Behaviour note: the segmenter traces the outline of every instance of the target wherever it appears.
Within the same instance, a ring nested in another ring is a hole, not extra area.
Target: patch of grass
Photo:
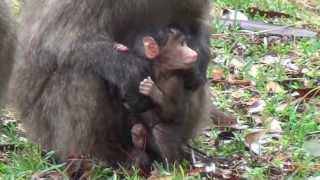
[[[32,145],[26,145],[26,147],[21,151],[17,151],[12,153],[9,157],[10,158],[9,162],[5,163],[4,162],[0,162],[1,172],[1,178],[6,179],[31,179],[32,176],[36,174],[41,174],[52,171],[61,171],[61,169],[63,165],[61,165],[54,163],[49,163],[49,159],[53,158],[52,157],[52,153],[49,153],[43,156],[40,149]]]
[[[306,135],[308,133],[316,131],[320,129],[319,125],[315,122],[315,109],[312,109],[301,114],[297,112],[297,107],[293,106],[288,106],[285,111],[282,112],[283,117],[287,119],[286,123],[284,125],[287,141],[291,144],[297,145],[297,146],[301,147],[305,139]]]
[[[268,153],[271,153],[281,147],[288,153],[288,157],[297,168],[293,173],[286,176],[295,179],[304,178],[318,174],[315,166],[320,164],[319,158],[310,156],[303,148],[302,146],[310,132],[316,132],[320,130],[319,119],[319,97],[313,97],[313,101],[303,101],[297,104],[296,99],[290,95],[297,90],[307,87],[319,88],[320,70],[320,45],[318,38],[312,39],[296,39],[274,44],[268,44],[262,43],[258,44],[252,43],[252,40],[235,29],[224,29],[218,26],[211,26],[217,28],[212,31],[218,34],[224,32],[224,36],[213,38],[211,43],[216,49],[219,58],[225,60],[220,62],[216,66],[225,70],[227,78],[232,74],[228,62],[237,56],[232,49],[235,44],[242,44],[246,45],[246,52],[245,56],[240,57],[244,61],[244,65],[239,72],[242,78],[253,81],[256,93],[248,93],[244,90],[240,101],[247,102],[253,97],[258,95],[266,104],[261,115],[263,119],[266,118],[278,119],[281,123],[283,130],[283,137],[272,143]],[[270,19],[263,17],[250,17],[256,20],[270,21],[275,23],[286,24],[293,24],[298,21],[305,23],[312,23],[307,16],[309,15],[306,10],[288,1],[279,1],[257,0],[243,1],[223,0],[215,0],[215,5],[219,7],[228,8],[239,10],[245,10],[249,7],[257,7],[263,10],[272,10],[289,14],[294,18],[284,19]],[[233,104],[237,98],[230,96],[238,89],[234,88],[230,89],[222,85],[218,84],[212,88],[216,97],[216,103],[221,107],[225,109],[231,109],[248,125],[253,125],[250,118],[238,109]],[[258,164],[250,163],[249,169],[244,176],[249,179],[267,179],[270,175],[269,169]],[[224,157],[246,152],[244,148],[239,147],[235,140],[233,143],[227,144],[217,151]],[[301,71],[297,73],[288,73],[288,68],[286,64],[282,63],[283,59],[293,59],[292,63],[296,64]],[[267,88],[269,81],[277,82],[286,91],[282,92],[270,93]],[[263,58],[269,54],[275,54],[281,61],[271,64],[265,64]],[[286,161],[283,159],[277,159],[271,163],[275,166],[282,169]],[[238,132],[237,135],[243,137],[246,133]],[[252,73],[252,68],[256,68],[257,74]],[[298,20],[293,17],[303,18]]]
[[[265,167],[257,167],[255,168],[249,169],[245,176],[244,177],[250,180],[264,180],[268,179],[266,175],[268,171],[267,170]]]
[[[218,156],[227,157],[237,154],[239,154],[244,155],[244,152],[246,152],[246,148],[243,142],[241,141],[233,141],[229,143],[223,145],[223,148],[219,149],[218,150],[216,153]],[[245,153],[245,154],[249,154],[247,153]]]
[[[247,179],[269,179],[272,175],[270,167],[282,169],[290,162],[294,168],[287,174],[283,174],[286,179],[300,179],[312,176],[319,176],[320,158],[312,156],[302,147],[309,133],[320,131],[319,97],[313,97],[312,100],[296,102],[293,92],[307,87],[316,88],[320,87],[320,42],[319,38],[311,39],[290,39],[283,42],[272,44],[266,42],[263,36],[254,36],[244,33],[237,28],[230,28],[225,26],[220,22],[213,20],[210,25],[213,34],[210,43],[217,57],[208,69],[208,77],[212,77],[214,69],[222,69],[226,78],[242,78],[249,81],[253,84],[248,88],[240,86],[233,86],[221,83],[212,85],[211,90],[215,97],[214,103],[219,107],[234,114],[243,122],[251,128],[258,127],[253,116],[248,112],[250,101],[255,98],[259,98],[267,104],[259,115],[263,120],[268,118],[280,120],[283,130],[282,137],[269,143],[269,147],[262,157],[255,155],[246,148],[244,141],[246,133],[245,131],[235,131],[235,138],[216,149],[214,147],[214,141],[221,131],[217,129],[208,130],[205,135],[193,141],[193,145],[210,155],[225,157],[241,156],[247,163],[243,177]],[[52,152],[44,154],[39,147],[29,144],[25,139],[20,137],[16,122],[10,122],[0,126],[0,145],[14,145],[13,151],[3,152],[5,158],[0,160],[0,179],[30,179],[33,175],[53,171],[63,172],[63,165],[54,161]],[[214,0],[215,7],[239,10],[245,10],[251,7],[257,7],[262,10],[271,10],[290,14],[292,18],[272,19],[258,16],[250,17],[252,19],[286,25],[296,24],[301,27],[301,23],[320,30],[320,15],[316,15],[297,5],[287,0]],[[143,179],[135,168],[129,170],[108,168],[97,166],[92,173],[91,179],[97,180],[102,179],[127,179],[134,180]],[[169,167],[165,165],[156,163],[157,175],[172,179],[204,179],[200,177],[188,175],[190,170],[187,163],[177,166]],[[281,62],[285,59],[292,59],[292,63],[298,66],[299,71],[293,73],[288,71],[288,67]],[[282,92],[271,92],[266,88],[271,81],[279,84],[286,91]],[[264,63],[264,57],[271,54],[279,57],[279,62],[268,64]],[[12,10],[15,15],[20,15],[20,0],[12,0]],[[243,67],[231,67],[233,58],[241,59]],[[237,54],[237,47],[243,47],[243,53]],[[286,155],[277,157],[278,152]],[[270,160],[261,162],[257,160]],[[2,112],[0,116],[6,116]]]

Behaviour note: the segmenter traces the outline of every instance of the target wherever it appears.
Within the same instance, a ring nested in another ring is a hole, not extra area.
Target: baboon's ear
[[[146,36],[143,38],[143,42],[144,50],[146,58],[150,59],[154,59],[159,55],[160,51],[160,49],[157,43],[154,39],[154,38],[150,36]]]

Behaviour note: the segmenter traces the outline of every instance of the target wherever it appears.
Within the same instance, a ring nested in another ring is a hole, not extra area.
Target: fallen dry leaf
[[[295,97],[297,98],[304,97],[304,98],[308,100],[308,99],[318,96],[320,96],[320,87],[316,88],[305,88],[296,90],[296,92],[297,92],[300,94]]]
[[[256,102],[261,100],[261,97],[260,97],[254,96],[256,97],[252,97],[250,100],[250,101],[243,103],[248,106],[253,106]]]
[[[263,100],[258,100],[254,102],[249,108],[248,113],[251,114],[255,114],[262,113],[266,104],[265,103]]]
[[[243,88],[238,88],[237,90],[231,91],[231,97],[232,97],[236,99],[241,100],[242,96],[243,97],[245,92]]]
[[[238,69],[242,69],[245,65],[243,61],[238,58],[233,58],[230,62],[230,66],[231,66]]]
[[[284,161],[288,160],[290,158],[287,152],[279,151],[277,151],[273,153],[273,159],[277,160]]]
[[[242,20],[246,21],[249,20],[247,16],[243,13],[239,11],[226,9],[223,12],[223,16],[221,17],[225,19],[236,20]]]
[[[283,131],[281,125],[281,124],[278,120],[274,119],[272,119],[268,126],[268,132],[271,133],[282,133]]]
[[[266,55],[263,59],[262,63],[269,64],[269,65],[279,63],[280,62],[280,58],[278,56],[270,55]]]
[[[264,135],[265,135],[266,131],[265,129],[258,129],[250,133],[248,133],[245,137],[245,145],[253,152],[258,155],[261,155],[262,153],[262,148],[263,146],[261,142],[260,141]]]
[[[247,80],[228,80],[227,83],[231,85],[235,85],[246,86],[250,86],[251,85],[251,81]]]
[[[232,80],[234,79],[226,80],[213,80],[212,78],[211,82],[214,83],[222,83],[231,85],[242,86],[249,86],[251,85],[251,81],[247,80]]]
[[[252,16],[253,16],[257,15],[266,17],[271,18],[290,18],[292,17],[288,14],[275,11],[270,11],[270,10],[268,11],[262,10],[256,7],[249,7],[247,10],[248,13]]]
[[[292,62],[292,59],[286,58],[288,59],[283,59],[281,60],[281,64],[286,67],[287,71],[292,72],[296,74],[298,74],[300,69],[298,65]]]
[[[276,82],[270,81],[272,82],[268,82],[266,86],[268,92],[275,93],[279,93],[284,92],[284,89]]]
[[[224,70],[221,68],[216,68],[212,70],[212,79],[213,81],[217,81],[225,79],[225,77]]]
[[[214,17],[218,17],[223,13],[223,9],[220,8],[214,5],[212,5],[212,7],[210,11],[210,15]]]

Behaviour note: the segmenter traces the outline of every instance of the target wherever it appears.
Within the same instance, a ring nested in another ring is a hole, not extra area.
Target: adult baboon
[[[151,73],[150,63],[128,53],[119,52],[113,48],[115,42],[130,44],[133,38],[128,35],[143,32],[145,27],[165,28],[172,24],[182,27],[182,31],[188,36],[188,43],[198,54],[198,60],[190,71],[184,75],[185,87],[196,93],[190,96],[194,103],[190,105],[188,117],[179,129],[184,134],[183,139],[168,135],[161,143],[173,143],[180,141],[187,142],[196,130],[203,118],[199,110],[208,99],[206,92],[206,72],[209,59],[208,34],[206,26],[209,4],[209,0],[63,0],[48,0],[39,2],[38,0],[30,0],[25,2],[19,36],[22,44],[18,54],[11,83],[12,99],[20,114],[29,136],[35,143],[39,143],[46,149],[55,150],[61,159],[65,159],[70,155],[89,155],[112,165],[127,162],[129,158],[128,153],[132,147],[130,128],[127,119],[128,111],[123,102],[127,103],[131,111],[138,112],[144,111],[152,105],[149,98],[144,96],[138,92],[139,83]],[[163,128],[177,129],[176,125],[168,124],[162,124]],[[180,154],[165,149],[166,153],[172,153],[173,159],[177,159]],[[162,153],[163,149],[158,149],[158,153]]]

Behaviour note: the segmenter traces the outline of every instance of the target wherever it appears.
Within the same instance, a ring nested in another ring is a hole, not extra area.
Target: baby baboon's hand
[[[122,52],[127,52],[129,50],[128,47],[123,44],[118,43],[114,43],[114,46],[113,46],[115,50]]]
[[[156,87],[154,81],[149,77],[140,82],[139,88],[139,92],[142,94],[146,96],[151,96],[153,92],[154,90],[155,92]]]

